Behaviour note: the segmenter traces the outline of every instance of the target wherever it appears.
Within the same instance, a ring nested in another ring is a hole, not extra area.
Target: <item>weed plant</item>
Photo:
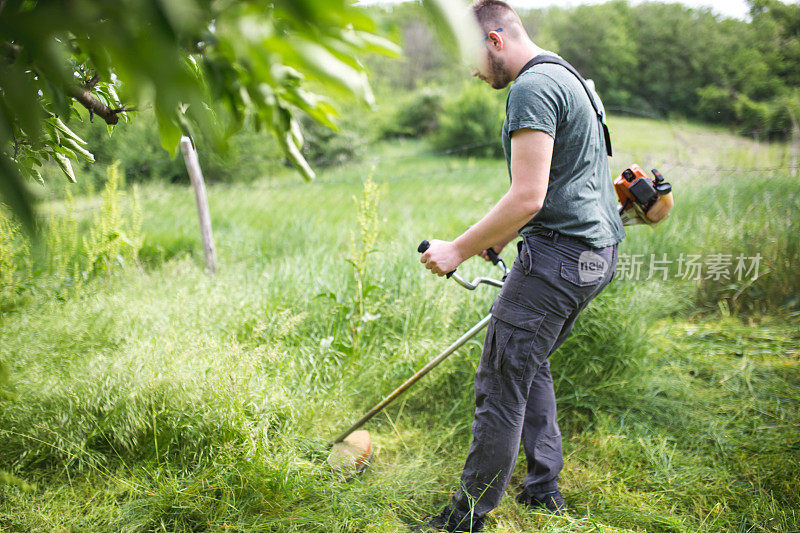
[[[12,218],[6,206],[0,203],[0,311],[16,299],[22,287],[23,282],[29,278],[31,273],[31,264],[29,259],[30,251],[30,245],[29,240],[23,232],[20,224]]]
[[[124,268],[127,261],[138,264],[138,252],[142,245],[141,229],[142,215],[138,200],[138,187],[134,185],[130,220],[124,218],[121,211],[121,194],[120,188],[122,177],[118,162],[108,168],[108,178],[102,196],[102,205],[99,213],[95,215],[92,226],[87,237],[82,240],[86,258],[86,271],[89,276],[101,272],[108,276],[117,268]]]

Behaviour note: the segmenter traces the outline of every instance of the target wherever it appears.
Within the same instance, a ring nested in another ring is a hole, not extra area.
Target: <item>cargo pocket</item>
[[[582,254],[578,261],[561,261],[560,274],[562,278],[574,285],[583,287],[596,286],[604,278],[609,267],[608,262],[602,257],[592,252],[585,252],[586,255]]]
[[[497,374],[500,399],[503,403],[514,405],[524,405],[527,400],[528,389],[532,378],[540,365],[533,350],[539,330],[545,315],[523,307],[503,299],[497,299],[492,308],[492,314],[494,319],[494,350],[492,363]]]

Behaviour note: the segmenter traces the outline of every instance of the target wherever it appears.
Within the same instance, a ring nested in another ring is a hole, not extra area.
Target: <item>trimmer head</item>
[[[327,462],[333,470],[339,472],[348,477],[362,472],[367,468],[374,455],[374,451],[370,435],[367,430],[359,430],[352,433],[341,442],[335,443],[332,448],[328,457]]]

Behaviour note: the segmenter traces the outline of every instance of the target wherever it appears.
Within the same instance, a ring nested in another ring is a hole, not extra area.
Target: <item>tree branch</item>
[[[93,121],[93,116],[98,114],[109,125],[116,125],[119,121],[118,114],[122,112],[134,110],[133,109],[124,107],[117,109],[113,109],[104,104],[91,94],[91,90],[95,87],[100,80],[99,75],[95,74],[92,78],[88,80],[81,86],[76,86],[67,88],[67,93],[85,107],[90,112],[90,121]],[[0,47],[9,63],[14,63],[22,50],[22,46],[11,42],[1,42]],[[4,2],[0,0],[0,7]]]
[[[91,91],[96,85],[99,81],[100,78],[98,74],[95,74],[92,78],[88,80],[86,84],[84,86],[85,89]]]
[[[93,121],[93,115],[99,115],[109,125],[116,125],[119,120],[118,114],[120,110],[113,110],[93,96],[90,90],[85,87],[73,87],[69,89],[70,95],[87,109],[90,114],[90,122]]]
[[[98,115],[109,125],[116,125],[119,121],[119,113],[136,110],[133,108],[124,107],[113,109],[104,104],[91,94],[91,89],[99,82],[99,76],[95,75],[84,85],[80,87],[73,87],[69,89],[70,96],[74,98],[88,110],[90,114],[90,122],[93,122],[93,115]]]

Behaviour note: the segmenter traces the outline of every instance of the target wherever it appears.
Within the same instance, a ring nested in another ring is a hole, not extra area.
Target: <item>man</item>
[[[497,506],[510,480],[522,440],[528,469],[518,501],[560,514],[566,506],[557,484],[563,464],[561,441],[548,358],[569,335],[579,312],[611,281],[617,260],[617,246],[624,236],[607,160],[608,138],[604,135],[603,110],[598,96],[564,65],[551,63],[529,64],[533,57],[557,58],[554,54],[540,49],[530,39],[513,9],[500,0],[478,0],[471,6],[484,35],[474,75],[499,90],[514,82],[509,90],[502,139],[511,180],[510,189],[484,217],[452,242],[433,240],[420,261],[439,277],[454,270],[461,262],[491,246],[498,252],[519,234],[518,253],[511,272],[494,304],[475,381],[476,410],[472,427],[473,439],[461,477],[461,486],[443,512],[420,530],[481,531],[485,515]]]

